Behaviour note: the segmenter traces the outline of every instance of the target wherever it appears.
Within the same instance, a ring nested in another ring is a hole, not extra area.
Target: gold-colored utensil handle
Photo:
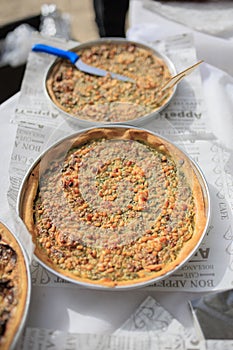
[[[185,77],[190,74],[202,63],[203,63],[203,60],[201,60],[199,61],[193,65],[187,68],[181,72],[174,76],[163,86],[162,85],[161,91],[162,91],[170,87],[172,87],[182,80]]]

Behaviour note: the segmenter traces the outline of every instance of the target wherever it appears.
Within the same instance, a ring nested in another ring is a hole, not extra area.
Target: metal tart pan
[[[72,126],[78,125],[84,128],[88,127],[97,126],[104,124],[111,124],[120,125],[122,124],[138,126],[143,126],[146,122],[150,121],[158,116],[160,112],[170,104],[176,92],[177,86],[175,85],[172,89],[172,91],[168,99],[158,108],[155,111],[147,113],[142,112],[139,117],[129,120],[123,120],[118,122],[112,121],[107,122],[103,121],[98,121],[81,118],[70,113],[61,108],[52,98],[48,90],[47,84],[47,80],[48,80],[52,71],[56,65],[56,64],[62,60],[58,57],[51,65],[48,69],[44,81],[44,91],[47,98],[52,105],[55,109],[59,110],[66,121]],[[79,49],[83,49],[90,48],[97,45],[109,44],[114,43],[118,45],[130,43],[136,45],[136,47],[142,48],[151,52],[156,56],[161,59],[165,62],[172,76],[176,75],[176,69],[173,63],[168,56],[149,46],[145,44],[120,38],[100,38],[100,39],[87,42],[81,44],[73,48],[71,51],[75,51]]]
[[[121,129],[125,130],[129,129],[134,130],[143,130],[148,133],[157,137],[161,140],[167,142],[178,150],[178,151],[183,153],[184,157],[187,157],[200,185],[204,203],[205,226],[195,246],[193,247],[191,252],[172,270],[167,272],[162,275],[147,281],[127,285],[119,285],[112,287],[107,286],[100,283],[98,284],[94,284],[85,282],[72,278],[66,276],[47,265],[47,264],[36,256],[35,257],[42,266],[52,273],[72,283],[86,287],[95,289],[114,290],[124,290],[137,288],[152,285],[157,282],[170,276],[188,262],[197,250],[203,239],[207,230],[210,218],[210,198],[208,185],[202,171],[196,163],[182,150],[173,143],[153,132],[135,126],[119,125],[102,125],[101,129],[109,128],[114,129]],[[62,149],[62,158],[64,149],[64,155],[67,154],[67,151],[72,148],[72,145],[75,139],[88,132],[99,128],[92,127],[90,128],[86,128],[74,133],[67,137],[65,137],[52,145],[39,156],[32,165],[25,176],[20,189],[17,201],[17,211],[19,216],[23,219],[23,203],[26,196],[25,194],[29,185],[29,177],[33,174],[34,170],[50,153],[54,151],[54,149],[59,150],[59,156]],[[45,170],[43,166],[43,171]]]

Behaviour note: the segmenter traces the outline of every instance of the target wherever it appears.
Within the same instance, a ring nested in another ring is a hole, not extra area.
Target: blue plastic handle
[[[54,55],[60,57],[70,60],[73,64],[79,59],[79,55],[76,53],[72,51],[63,50],[58,48],[47,45],[41,44],[36,44],[32,47],[32,51],[38,52],[42,52]]]

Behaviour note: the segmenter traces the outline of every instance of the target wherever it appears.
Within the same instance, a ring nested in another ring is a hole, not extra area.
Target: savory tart
[[[171,272],[191,255],[202,237],[207,223],[208,213],[206,205],[205,191],[193,164],[185,154],[168,141],[145,130],[129,127],[107,127],[103,128],[93,128],[65,139],[48,150],[33,167],[25,181],[20,199],[20,214],[33,238],[36,247],[35,253],[39,260],[55,272],[75,282],[99,286],[120,287],[132,286],[149,283]]]
[[[28,274],[24,255],[20,246],[15,238],[7,228],[0,222],[0,349],[9,349],[15,339],[16,335],[19,331],[20,326],[25,314],[28,292]]]
[[[171,78],[171,72],[168,66],[168,59],[158,54],[153,50],[148,47],[132,42],[102,41],[91,44],[78,47],[75,50],[85,63],[109,71],[127,76],[135,81],[133,82],[126,82],[114,79],[109,75],[102,77],[91,75],[80,71],[68,61],[63,59],[58,59],[49,71],[46,81],[46,85],[49,96],[56,106],[70,115],[79,119],[97,122],[119,122],[133,120],[156,111],[166,104],[174,91],[173,87],[160,92],[160,88]]]

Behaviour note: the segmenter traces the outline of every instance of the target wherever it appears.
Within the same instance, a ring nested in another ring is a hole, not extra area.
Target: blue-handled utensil
[[[124,81],[134,82],[134,80],[128,77],[101,69],[98,68],[87,64],[83,62],[78,54],[72,51],[64,50],[52,46],[41,44],[36,44],[32,47],[32,51],[38,52],[42,52],[57,56],[63,58],[67,59],[73,64],[81,71],[92,75],[103,76],[107,76],[105,75],[110,74],[112,78],[113,78]]]

